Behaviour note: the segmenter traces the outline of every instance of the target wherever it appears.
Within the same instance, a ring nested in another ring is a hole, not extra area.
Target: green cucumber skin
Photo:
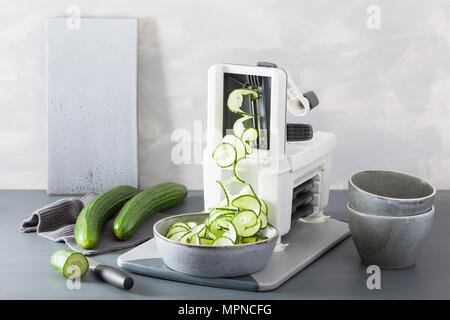
[[[131,186],[121,185],[105,191],[99,194],[86,205],[80,213],[77,219],[74,232],[76,241],[81,248],[88,249],[95,247],[99,239],[101,229],[105,222],[118,212],[126,202],[139,193],[138,189]]]
[[[169,208],[179,203],[185,199],[187,194],[187,190],[185,186],[177,183],[166,182],[147,188],[127,202],[122,208],[114,220],[113,225],[113,231],[116,237],[121,240],[129,239],[144,220],[153,213]]]
[[[74,254],[83,256],[86,260],[86,264],[88,265],[88,262],[86,258],[80,253],[67,249],[64,249],[60,250],[56,250],[52,255],[50,259],[50,262],[53,269],[58,273],[65,277],[64,270],[66,263],[69,259]],[[86,272],[85,272],[79,276],[82,277]]]

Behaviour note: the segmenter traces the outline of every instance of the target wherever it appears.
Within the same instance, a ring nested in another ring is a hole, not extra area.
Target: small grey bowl
[[[175,222],[187,222],[192,221],[201,224],[208,215],[207,213],[187,213],[173,216],[160,220],[155,224],[153,229],[157,247],[164,262],[170,269],[186,274],[204,277],[230,277],[246,275],[256,272],[264,268],[272,254],[277,241],[278,231],[273,226],[268,225],[261,233],[268,238],[260,242],[229,246],[196,245],[180,243],[169,239],[164,236],[170,226]]]
[[[434,215],[434,206],[427,212],[422,214],[406,217],[392,217],[375,215],[362,213],[355,210],[348,203],[347,210],[348,220],[351,234],[359,255],[363,263],[367,265],[376,265],[383,269],[395,269],[406,268],[414,265],[422,248],[431,227]]]
[[[436,189],[429,182],[417,177],[403,173],[385,170],[363,170],[355,173],[349,178],[348,188],[349,202],[351,207],[357,211],[375,215],[392,216],[407,216],[425,213],[429,211],[433,204],[436,193]]]

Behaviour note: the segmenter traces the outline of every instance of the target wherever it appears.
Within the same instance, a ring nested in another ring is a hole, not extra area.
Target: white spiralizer
[[[212,157],[212,153],[225,134],[232,133],[232,126],[237,116],[229,111],[226,105],[226,100],[230,92],[238,88],[251,87],[259,92],[260,98],[254,102],[249,98],[241,109],[254,115],[254,126],[259,132],[259,138],[253,145],[253,152],[240,162],[240,176],[253,187],[258,196],[267,202],[269,222],[277,227],[282,237],[290,231],[292,220],[301,219],[305,222],[323,222],[328,219],[323,214],[323,209],[328,205],[329,181],[332,153],[336,146],[336,138],[334,134],[326,132],[317,132],[312,135],[312,128],[305,134],[304,130],[309,128],[297,123],[314,107],[318,104],[318,99],[312,91],[303,95],[284,70],[269,63],[258,63],[258,66],[249,66],[230,64],[217,64],[209,69],[208,86],[207,142],[203,158],[203,172],[205,211],[224,200],[223,192],[215,181],[230,178],[233,173],[232,168],[219,168]],[[234,185],[230,188],[240,188]]]

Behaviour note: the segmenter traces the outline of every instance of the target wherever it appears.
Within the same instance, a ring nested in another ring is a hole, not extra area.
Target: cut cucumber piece
[[[247,142],[255,141],[258,137],[258,132],[255,128],[251,127],[246,129],[245,129],[241,137],[242,141]]]
[[[258,218],[254,212],[249,210],[245,210],[247,211],[242,211],[237,214],[232,221],[232,223],[235,227],[238,235],[241,236],[246,236],[247,233],[246,230],[253,227],[257,225],[258,221]],[[259,227],[258,229],[255,233],[259,231]]]
[[[237,231],[235,227],[232,222],[228,221],[227,220],[228,227],[227,225],[227,230],[223,235],[223,237],[226,237],[232,240],[234,244],[236,241],[238,236]]]
[[[244,99],[244,95],[252,94],[252,100],[256,100],[259,96],[258,92],[254,90],[250,89],[237,89],[232,91],[228,97],[227,102],[228,109],[232,112],[248,116],[253,116],[241,110],[241,109]]]
[[[235,122],[233,125],[233,131],[236,136],[240,138],[241,138],[243,133],[246,128],[244,124],[244,122],[253,118],[253,116],[245,116],[247,115],[243,116],[237,120]]]
[[[198,234],[194,234],[190,239],[189,242],[190,244],[194,244],[199,245],[200,243],[200,238]]]
[[[259,219],[258,218],[257,223],[255,226],[248,228],[245,229],[242,234],[238,234],[243,237],[248,237],[253,236],[259,232],[261,228],[261,220]]]
[[[188,231],[181,231],[179,232],[178,232],[174,234],[173,234],[169,237],[167,237],[171,240],[176,241],[180,241],[181,238],[185,235],[189,233]]]
[[[191,238],[194,234],[192,232],[188,232],[182,236],[179,241],[181,243],[189,243]]]
[[[203,245],[211,245],[213,244],[214,240],[202,237],[200,237],[200,244]]]
[[[244,158],[246,154],[246,148],[244,144],[241,139],[234,135],[230,134],[228,135],[226,135],[222,140],[223,143],[228,143],[232,145],[235,149],[237,154],[236,156],[236,160],[238,160]]]
[[[199,234],[200,235],[203,231],[203,235],[206,228],[206,226],[203,222],[202,224],[196,226],[189,231],[195,234]]]
[[[213,240],[217,239],[217,236],[210,231],[208,229],[206,232],[206,237],[207,237]]]
[[[225,168],[233,165],[237,158],[237,154],[236,149],[232,144],[223,142],[218,145],[214,151],[212,156],[214,160],[216,160],[217,165],[223,168]]]
[[[232,200],[232,205],[236,207],[237,208],[248,210],[252,210],[257,216],[259,216],[261,208],[261,204],[257,197],[256,196],[248,195],[241,195]]]
[[[222,218],[228,221],[231,221],[235,216],[234,212],[233,214],[229,214],[222,216]]]
[[[239,160],[238,160],[234,163],[233,168],[233,173],[235,177],[238,181],[242,183],[246,183],[240,176],[239,178],[238,172]]]
[[[236,208],[228,207],[215,207],[217,208],[213,208],[210,212],[209,216],[210,218],[213,214],[218,213],[232,214],[237,210]]]
[[[193,222],[187,222],[187,224],[189,227],[190,228],[195,228],[197,225],[197,223]]]
[[[209,227],[208,231],[213,234],[217,238],[222,236],[226,231],[226,230],[220,227],[216,222],[217,221],[213,221],[209,226]]]
[[[219,206],[217,207],[216,207],[212,209],[211,210],[211,214],[216,211],[225,211],[230,212],[230,214],[235,212],[236,210],[236,208],[223,206]]]
[[[235,211],[225,210],[219,210],[217,209],[212,211],[208,219],[208,225],[212,223],[214,221],[222,216],[227,215],[234,212]]]
[[[241,190],[239,193],[239,195],[251,195],[257,197],[257,196],[254,190],[251,186],[250,184],[246,184]]]
[[[216,220],[215,219],[215,224],[221,229],[223,229],[228,230],[229,226],[229,224],[230,220],[222,217],[220,218]]]
[[[243,141],[244,145],[245,145],[246,151],[247,154],[251,154],[253,151],[252,147],[247,142]]]
[[[218,180],[216,181],[220,186],[221,187],[224,194],[225,198],[217,207],[218,208],[231,209],[236,210],[236,208],[231,205],[231,201],[233,197],[229,190],[227,186],[233,183],[243,184],[241,182],[236,179],[236,177],[233,177],[229,179]]]
[[[226,196],[225,199],[220,202],[217,207],[211,208],[210,211],[215,210],[213,209],[226,210],[236,210],[236,208],[235,208],[230,205],[228,207],[227,202]]]
[[[264,200],[260,199],[259,199],[261,203],[261,212],[265,214],[267,217],[268,212],[268,208],[266,202]]]
[[[248,243],[252,243],[265,240],[265,238],[257,236],[253,236],[255,237],[250,237],[242,238],[241,241],[242,244]]]
[[[180,232],[187,232],[188,230],[188,229],[182,226],[177,226],[173,228],[169,228],[169,230],[166,234],[165,236],[168,238],[169,238],[174,234]]]
[[[259,215],[258,218],[259,219],[261,220],[261,229],[267,228],[266,227],[268,223],[268,221],[267,216],[263,213]]]
[[[234,243],[230,238],[224,237],[220,237],[213,241],[212,245],[220,246],[223,246],[234,245]]]
[[[83,254],[67,249],[61,250],[56,250],[51,257],[50,260],[51,265],[54,270],[66,278],[71,279],[81,278],[87,272],[89,268],[89,264],[87,258]]]
[[[199,237],[204,237],[206,234],[207,228],[205,224],[205,227],[198,233]]]
[[[185,229],[189,229],[190,227],[185,223],[181,222],[177,222],[173,224],[169,227],[169,231],[170,230],[176,227],[184,227]]]
[[[259,98],[259,94],[256,90],[248,88],[244,88],[240,89],[237,89],[233,91],[237,91],[243,95],[246,95],[251,94],[252,96],[252,100],[255,100]]]
[[[237,209],[231,206],[232,205],[227,205],[227,199],[222,200],[220,203],[219,203],[217,207],[212,208],[209,210],[216,209],[235,209],[233,210]]]
[[[220,186],[224,194],[225,198],[226,206],[230,207],[230,202],[231,196],[229,192],[225,186],[231,182],[228,180],[217,180],[217,182]],[[221,204],[220,206],[222,207],[223,205]]]
[[[236,90],[235,90],[229,94],[227,101],[227,105],[230,111],[235,112],[241,111],[241,109],[240,109],[243,103],[244,99],[242,93]]]

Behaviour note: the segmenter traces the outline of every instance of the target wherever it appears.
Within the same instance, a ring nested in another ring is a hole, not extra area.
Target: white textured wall
[[[177,166],[170,161],[171,149],[176,144],[169,139],[175,129],[185,128],[194,136],[194,122],[206,120],[207,69],[210,65],[221,62],[252,64],[259,60],[273,61],[288,69],[294,79],[303,89],[315,89],[322,103],[306,120],[317,130],[328,130],[336,133],[339,143],[334,160],[332,188],[345,188],[348,175],[357,169],[378,167],[402,170],[428,178],[439,188],[450,188],[450,115],[448,102],[450,97],[450,25],[450,1],[440,1],[319,1],[229,0],[225,1],[199,0],[82,0],[0,0],[0,188],[47,188],[47,119],[45,73],[45,17],[65,16],[68,5],[78,5],[85,17],[137,17],[139,21],[139,65],[138,94],[140,137],[140,175],[142,187],[166,180],[184,181],[190,188],[201,188],[201,166],[197,164]],[[381,9],[381,29],[369,30],[366,25],[368,6],[375,4]]]

